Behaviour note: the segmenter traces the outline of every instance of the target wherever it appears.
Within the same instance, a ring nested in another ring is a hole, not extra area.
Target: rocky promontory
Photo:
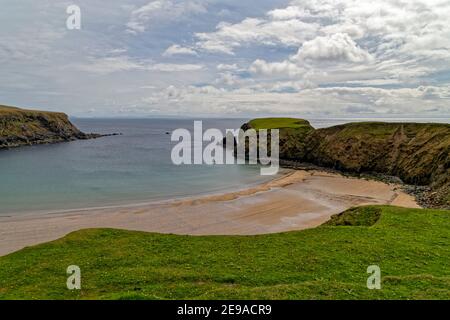
[[[245,130],[250,128],[259,129],[279,128],[280,132],[280,160],[308,163],[345,172],[360,174],[368,173],[381,174],[399,177],[404,183],[416,186],[426,186],[430,190],[421,197],[433,207],[450,207],[450,124],[426,123],[399,123],[367,122],[351,123],[320,129],[314,129],[307,120],[288,118],[268,118],[264,119],[255,119],[241,126]]]
[[[16,147],[27,145],[56,143],[81,139],[90,139],[102,136],[98,134],[87,134],[82,132],[70,122],[67,115],[63,113],[22,109],[14,107],[4,106],[0,105],[0,149]]]

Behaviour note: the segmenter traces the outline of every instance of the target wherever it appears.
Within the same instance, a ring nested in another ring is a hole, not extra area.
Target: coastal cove
[[[130,315],[136,300],[153,315],[169,318],[242,318],[263,319],[301,317],[306,308],[349,316],[348,300],[364,300],[368,307],[384,313],[380,300],[450,300],[450,28],[450,1],[367,1],[324,0],[218,1],[200,0],[52,1],[3,1],[0,13],[0,57],[2,68],[0,82],[0,303],[17,311],[12,299],[48,305],[51,300],[109,300],[108,308],[117,315],[119,310]],[[345,300],[342,309],[333,300]],[[408,311],[416,312],[409,301]]]
[[[270,118],[247,122],[242,119],[208,119],[207,126],[223,129],[243,127],[280,126],[281,160],[293,160],[292,169],[283,168],[277,176],[261,176],[258,165],[199,165],[175,166],[170,161],[170,131],[194,124],[188,119],[73,119],[80,132],[125,132],[120,136],[17,148],[0,151],[0,173],[4,179],[0,220],[0,298],[139,299],[246,298],[270,299],[283,298],[389,298],[404,299],[448,296],[448,277],[442,267],[446,259],[448,210],[422,209],[413,196],[404,192],[406,186],[389,174],[408,165],[412,180],[419,173],[431,170],[431,186],[443,194],[447,192],[447,125],[387,124],[343,119],[311,121],[288,118]],[[75,262],[83,271],[84,287],[75,293],[60,285],[66,281],[63,270]],[[367,264],[383,263],[383,290],[366,290]],[[365,164],[376,156],[374,171],[387,176],[377,178]],[[105,291],[104,274],[112,275],[112,284]],[[309,163],[302,163],[304,156],[314,153],[318,156]],[[20,276],[31,272],[37,275],[21,282]],[[428,151],[427,157],[420,156],[421,148]]]
[[[193,120],[187,119],[72,119],[73,123],[82,131],[103,134],[120,131],[124,135],[87,140],[78,140],[55,144],[24,147],[0,151],[1,182],[0,187],[0,216],[14,216],[22,214],[78,209],[94,207],[116,206],[227,192],[246,188],[269,181],[272,177],[260,176],[258,166],[240,165],[219,165],[215,166],[199,165],[176,166],[171,163],[170,156],[172,144],[167,133],[179,128],[193,128]],[[247,119],[204,119],[204,128],[217,128],[221,130],[240,127]],[[350,122],[368,121],[367,119],[310,119],[311,125],[317,129]],[[416,122],[438,122],[449,123],[450,119],[420,119]],[[392,119],[378,119],[387,122],[411,121],[411,119]]]
[[[352,207],[368,205],[389,205],[413,208],[421,207],[413,196],[403,191],[404,187],[399,180],[371,180],[363,169],[360,179],[357,174],[344,174],[354,166],[365,166],[362,161],[371,161],[362,150],[366,149],[376,156],[372,146],[379,148],[379,143],[385,143],[387,152],[396,152],[395,159],[390,153],[375,162],[390,164],[389,159],[396,161],[411,151],[402,149],[411,135],[433,135],[437,127],[434,141],[445,146],[434,148],[445,156],[448,125],[397,124],[398,119],[390,119],[394,123],[368,122],[363,119],[350,123],[345,119],[307,121],[293,118],[266,118],[247,122],[242,119],[206,119],[203,126],[221,130],[275,125],[280,128],[280,148],[282,160],[297,159],[301,161],[310,154],[321,152],[317,159],[330,162],[336,156],[343,170],[324,162],[324,167],[316,166],[306,167],[299,170],[283,169],[275,176],[261,176],[258,165],[174,165],[170,160],[171,148],[175,143],[167,133],[180,128],[192,128],[194,121],[187,119],[74,119],[75,128],[81,132],[97,132],[102,134],[119,130],[123,135],[99,139],[77,140],[62,143],[23,147],[0,152],[1,179],[4,183],[0,184],[0,254],[6,254],[24,247],[59,238],[71,232],[86,228],[113,228],[152,232],[194,235],[248,235],[273,233],[314,228],[328,221],[332,215],[338,214]],[[322,133],[330,130],[336,151],[327,146],[308,150],[309,146],[323,143]],[[410,130],[414,131],[404,135],[394,145],[390,141],[401,130]],[[440,157],[436,165],[444,180],[448,179],[441,164],[446,158]],[[365,145],[348,154],[346,145],[357,146]],[[352,130],[351,141],[346,137],[346,130]],[[441,190],[448,192],[447,186],[441,184]],[[432,155],[429,162],[437,157]],[[225,152],[234,153],[229,148]]]
[[[0,187],[0,216],[18,215],[24,213],[123,205],[221,192],[238,188],[243,188],[268,181],[273,177],[260,177],[258,166],[222,165],[218,166],[196,165],[176,166],[171,163],[171,149],[175,143],[170,142],[170,135],[165,134],[179,128],[192,128],[193,120],[165,119],[71,119],[77,128],[84,132],[95,132],[101,134],[120,131],[124,135],[85,140],[76,140],[62,143],[28,146],[0,151],[1,182]],[[243,123],[243,119],[223,120],[204,120],[205,126],[224,130],[228,128],[238,128]]]

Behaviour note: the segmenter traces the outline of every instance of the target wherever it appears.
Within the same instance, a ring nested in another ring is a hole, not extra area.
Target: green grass
[[[34,116],[43,115],[49,117],[58,117],[66,114],[59,112],[46,111],[36,110],[24,109],[16,107],[0,105],[0,116],[12,115],[27,116]]]
[[[261,118],[257,119],[252,119],[249,123],[254,130],[262,129],[272,129],[291,128],[295,129],[309,127],[307,128],[311,128],[311,127],[308,121],[302,119],[290,118]]]
[[[384,206],[350,210],[346,222],[302,231],[258,236],[204,236],[200,237],[156,234],[106,229],[92,229],[75,232],[59,240],[25,249],[0,258],[0,299],[233,299],[448,299],[450,295],[450,211],[410,209]],[[66,289],[66,267],[73,264],[80,266],[82,275],[82,291],[70,291]],[[367,275],[366,270],[369,265],[379,265],[382,273],[382,290],[370,290],[366,288]],[[368,218],[373,214],[378,214],[376,219]]]
[[[382,207],[374,207],[370,206],[368,207],[358,207],[352,208],[340,214],[332,216],[330,220],[323,225],[329,226],[372,226],[380,219],[382,211]]]
[[[353,122],[322,129],[324,131],[332,131],[338,129],[340,130],[339,135],[343,137],[353,138],[358,137],[363,137],[373,139],[385,139],[393,135],[399,128],[403,128],[404,134],[412,137],[419,133],[424,133],[435,134],[442,133],[446,134],[450,128],[450,124],[440,123],[408,123],[394,122],[390,123],[382,122]]]

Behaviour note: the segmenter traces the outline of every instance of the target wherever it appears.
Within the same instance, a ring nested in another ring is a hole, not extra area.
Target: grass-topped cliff
[[[308,129],[312,128],[309,122],[306,120],[294,118],[260,118],[258,119],[254,119],[248,122],[250,127],[256,129],[256,130],[261,129],[273,129],[277,128],[290,129]]]
[[[27,248],[0,258],[0,299],[367,299],[448,299],[450,292],[450,271],[448,267],[450,252],[450,211],[408,209],[385,206],[353,209],[335,217],[328,224],[312,229],[286,233],[252,236],[188,236],[168,235],[107,229],[93,229],[74,232],[59,240]],[[81,268],[81,290],[70,291],[66,288],[67,266],[76,264]],[[367,268],[372,265],[380,266],[382,282],[380,290],[369,290],[366,285],[368,276]]]
[[[25,145],[49,143],[68,141],[78,139],[85,139],[97,137],[99,135],[90,134],[86,134],[77,129],[69,120],[67,115],[63,113],[31,110],[27,110],[14,107],[4,106],[0,105],[0,149],[20,146]]]
[[[432,201],[437,205],[450,206],[450,124],[391,123],[373,122],[352,123],[316,130],[306,120],[287,118],[267,118],[253,120],[243,126],[244,129],[252,128],[256,129],[269,128],[280,128],[280,155],[281,159],[307,162],[348,172],[365,173],[381,173],[399,177],[406,183],[418,185],[429,185],[433,188]]]
[[[254,119],[243,125],[241,129],[246,130],[251,128],[256,130],[263,129],[280,129],[280,156],[284,159],[298,159],[304,157],[306,145],[305,146],[306,140],[310,133],[314,131],[314,129],[307,120],[292,118],[261,118],[259,119]]]

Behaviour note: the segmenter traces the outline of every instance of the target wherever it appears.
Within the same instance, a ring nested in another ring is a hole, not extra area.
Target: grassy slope
[[[350,211],[348,221],[342,223],[342,216],[329,226],[296,232],[256,236],[205,236],[199,237],[155,234],[105,229],[86,230],[73,233],[59,240],[29,248],[0,258],[0,299],[11,298],[68,298],[137,299],[141,298],[160,299],[252,298],[257,299],[423,299],[447,299],[450,295],[450,271],[448,264],[450,257],[450,211],[404,209],[387,207],[363,207],[360,212]],[[77,292],[70,291],[65,288],[66,277],[65,270],[71,264],[80,265],[82,272],[82,290]],[[368,290],[366,286],[366,268],[373,264],[380,265],[382,273],[382,290]],[[374,225],[367,227],[375,221],[366,217],[381,210],[381,216]],[[367,226],[340,226],[349,222],[353,224]]]

